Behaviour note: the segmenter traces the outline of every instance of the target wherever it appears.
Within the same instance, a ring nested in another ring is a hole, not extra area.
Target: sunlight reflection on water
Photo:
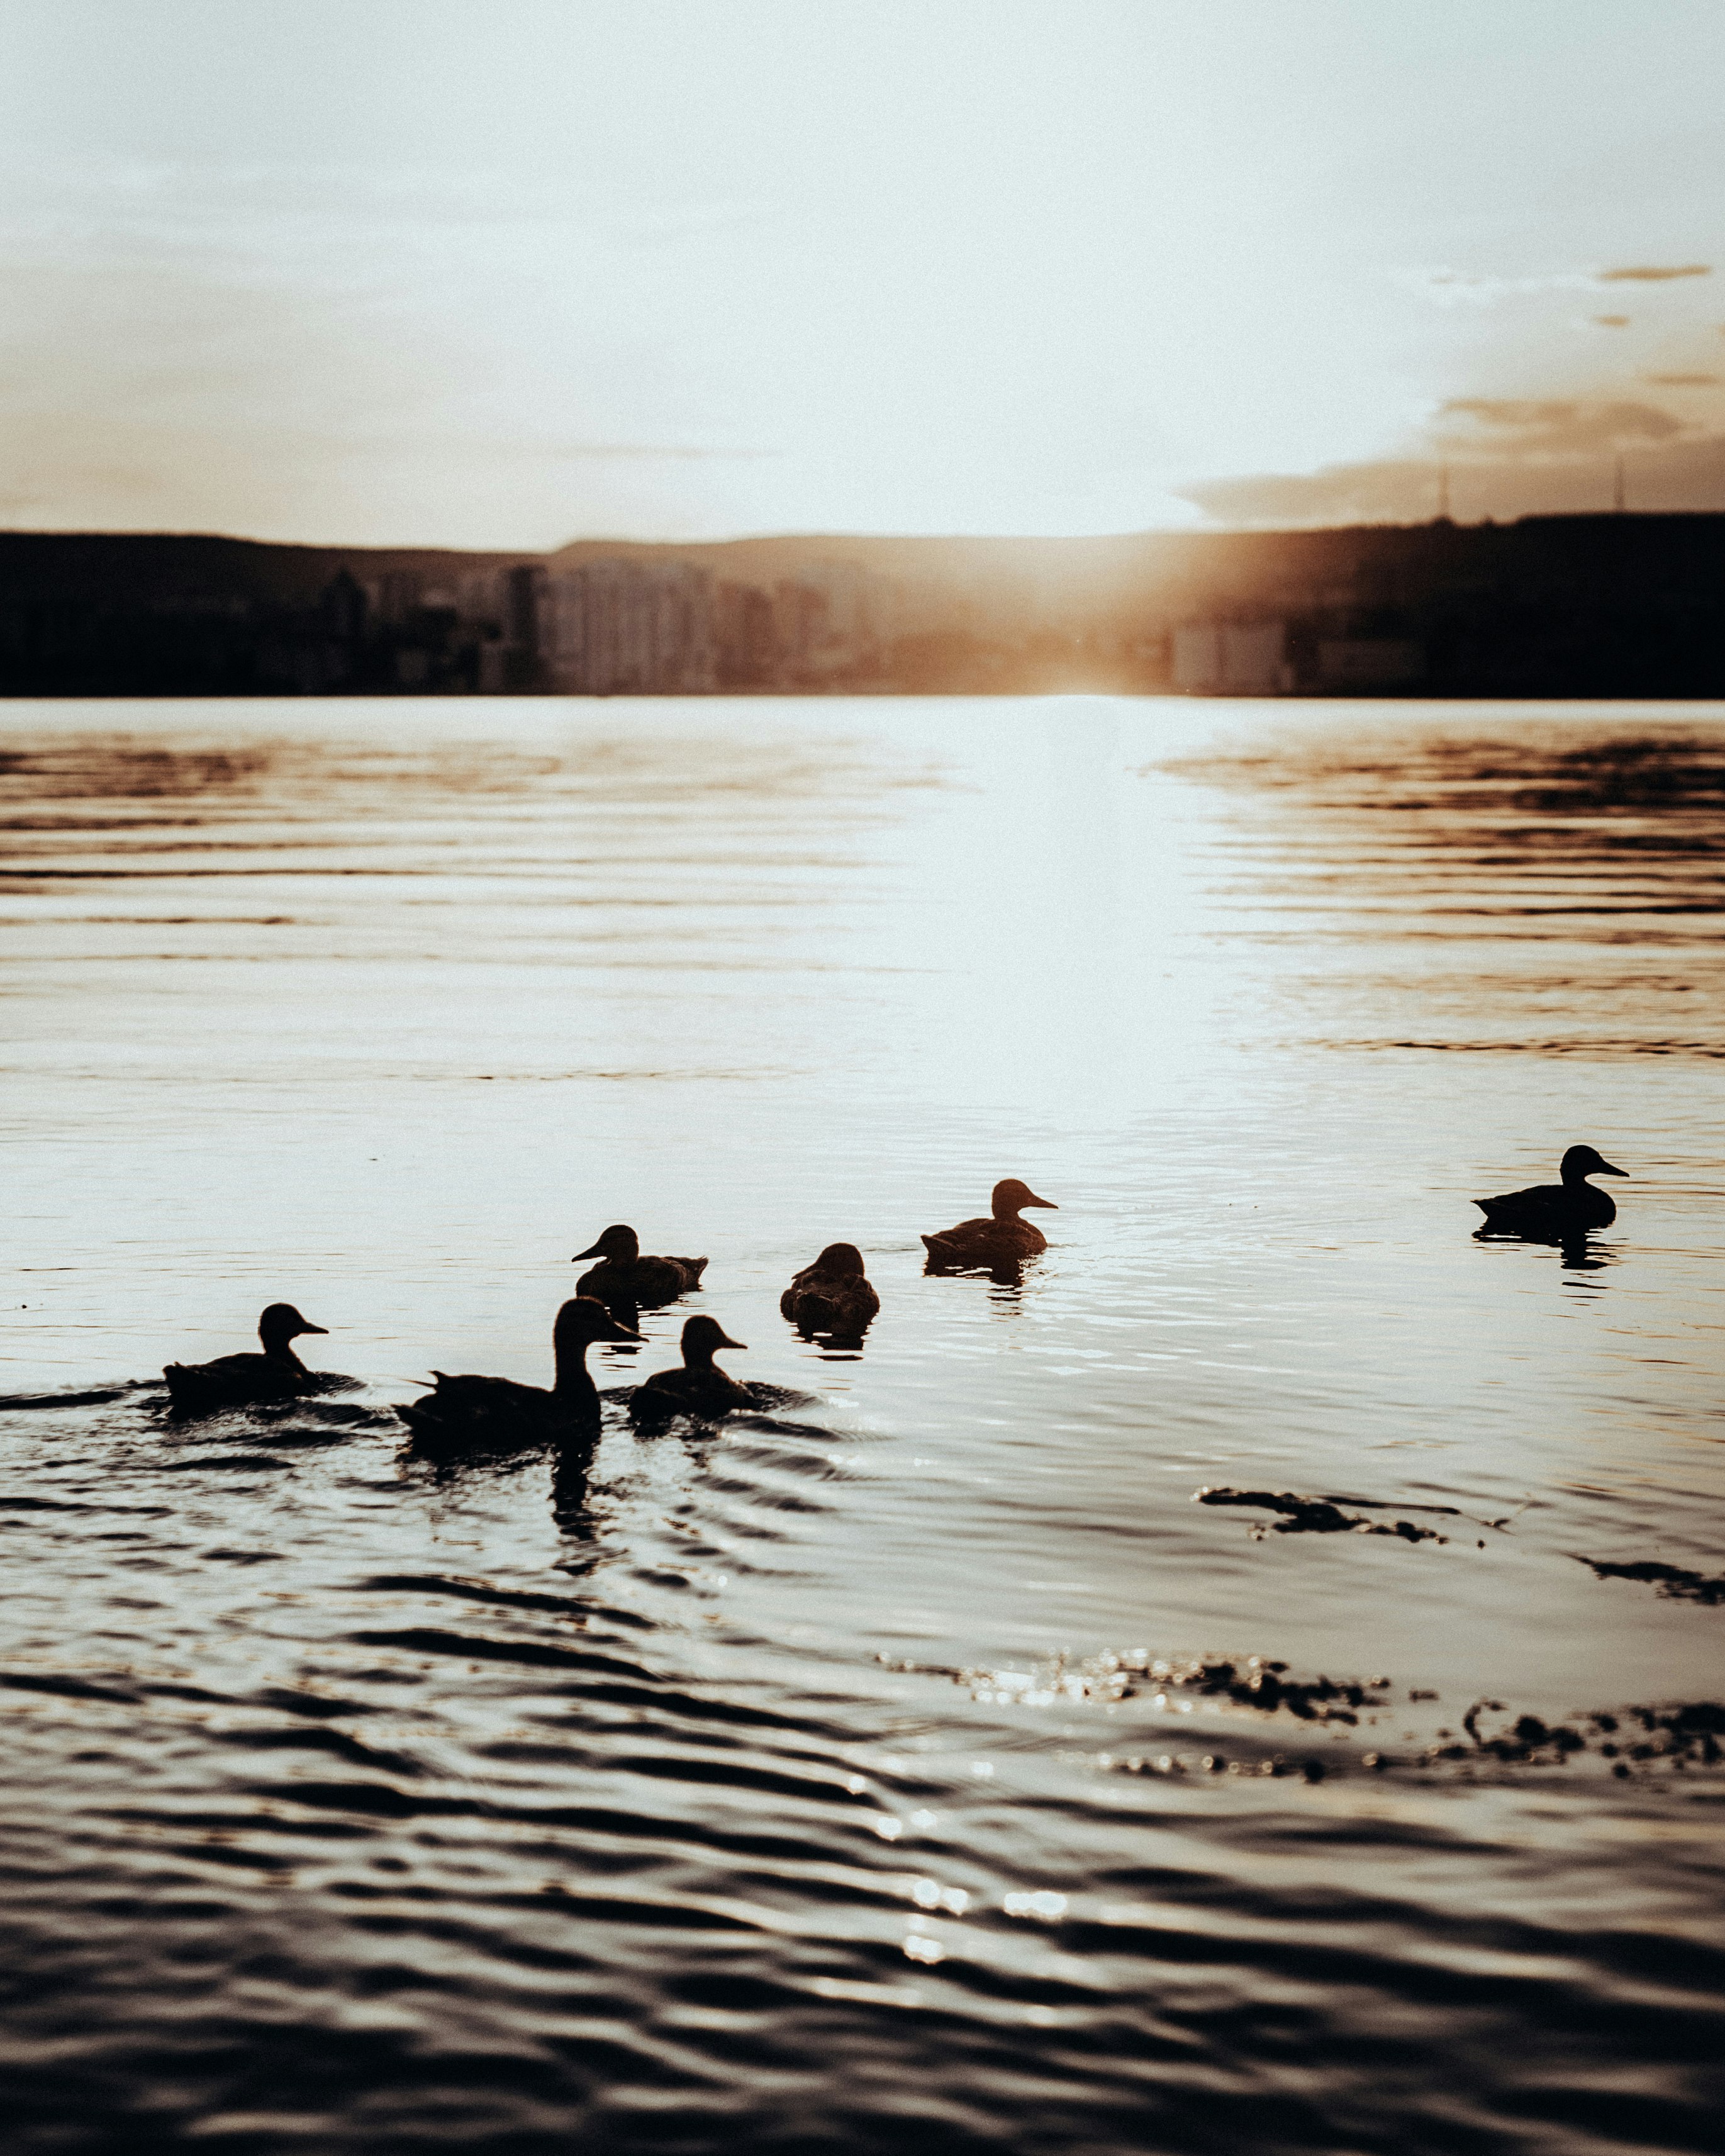
[[[0,1354],[0,1522],[9,1537],[8,1873],[22,1998],[0,2076],[29,2148],[126,2148],[165,2129],[237,2148],[624,2148],[996,2146],[1034,2114],[1048,2147],[1703,2148],[1720,1991],[1714,1725],[1676,1714],[1717,1700],[1719,1553],[1722,720],[1710,709],[1232,706],[1076,699],[1034,703],[429,702],[13,706],[0,767],[3,1118],[13,1260]],[[700,1296],[647,1317],[648,1351],[594,1355],[609,1387],[669,1360],[690,1307],[752,1342],[746,1372],[812,1401],[695,1438],[641,1439],[614,1413],[586,1476],[537,1455],[450,1470],[401,1460],[392,1412],[434,1365],[544,1378],[571,1257],[612,1219],[711,1260]],[[246,1343],[262,1303],[285,1296],[331,1331],[316,1358],[367,1380],[357,1394],[176,1429],[129,1379]],[[1471,1196],[1547,1178],[1578,1137],[1630,1168],[1617,1226],[1586,1255],[1471,1241]],[[1009,1173],[1055,1198],[1049,1252],[1016,1284],[924,1276],[919,1233],[974,1212]],[[884,1301],[860,1354],[799,1340],[777,1312],[789,1275],[831,1240],[858,1242]],[[1323,1498],[1332,1513],[1190,1502],[1199,1490]]]

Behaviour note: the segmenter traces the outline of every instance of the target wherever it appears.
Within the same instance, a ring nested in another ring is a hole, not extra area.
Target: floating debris
[[[891,1670],[939,1676],[967,1687],[978,1705],[1027,1708],[1085,1705],[1108,1709],[1134,1699],[1168,1717],[1236,1708],[1253,1711],[1228,1734],[1205,1735],[1209,1750],[1161,1748],[1156,1727],[1120,1739],[1094,1762],[1105,1771],[1172,1776],[1204,1774],[1256,1779],[1299,1774],[1313,1783],[1356,1763],[1377,1774],[1393,1768],[1559,1768],[1589,1754],[1621,1780],[1661,1768],[1717,1767],[1725,1761],[1725,1703],[1702,1702],[1573,1712],[1551,1722],[1494,1699],[1478,1699],[1461,1719],[1466,1741],[1443,1727],[1423,1746],[1404,1730],[1405,1751],[1332,1752],[1324,1759],[1264,1751],[1265,1719],[1284,1713],[1345,1743],[1356,1731],[1361,1742],[1386,1716],[1402,1720],[1390,1677],[1292,1676],[1286,1662],[1259,1656],[1157,1656],[1137,1648],[1080,1659],[1060,1656],[1038,1666],[986,1669],[922,1664],[879,1653],[876,1661]],[[1436,1702],[1435,1691],[1417,1688],[1406,1693],[1408,1702]],[[1224,1740],[1248,1748],[1237,1758],[1219,1748]]]
[[[1618,1578],[1655,1585],[1661,1598],[1695,1601],[1711,1607],[1725,1604],[1725,1576],[1712,1577],[1656,1561],[1646,1560],[1620,1564],[1580,1557],[1576,1560],[1589,1567],[1598,1578]]]
[[[1367,1519],[1340,1509],[1345,1504],[1372,1509],[1391,1509],[1373,1501],[1348,1497],[1303,1496],[1296,1493],[1204,1487],[1194,1493],[1194,1502],[1206,1505],[1256,1507],[1286,1516],[1269,1524],[1278,1533],[1345,1532],[1394,1537],[1414,1543],[1429,1540],[1445,1544],[1450,1538],[1435,1529],[1425,1527],[1404,1518],[1389,1524]],[[1458,1508],[1443,1506],[1413,1506],[1407,1508],[1462,1517]],[[1253,1534],[1260,1539],[1268,1529],[1260,1526],[1253,1527]]]

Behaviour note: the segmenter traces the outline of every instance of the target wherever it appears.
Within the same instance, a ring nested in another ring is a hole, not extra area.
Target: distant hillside
[[[1018,693],[1057,690],[1588,696],[1725,696],[1725,514],[1535,517],[1502,526],[1451,524],[1070,538],[792,535],[704,543],[583,540],[550,553],[283,546],[208,535],[0,533],[0,695],[23,696],[444,693]]]

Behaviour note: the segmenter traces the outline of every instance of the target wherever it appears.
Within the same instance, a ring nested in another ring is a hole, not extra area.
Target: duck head
[[[1627,1178],[1629,1173],[1608,1163],[1590,1145],[1570,1146],[1563,1157],[1560,1170],[1561,1178],[1565,1186],[1582,1182],[1597,1173]]]
[[[639,1256],[639,1242],[635,1230],[628,1225],[614,1224],[607,1229],[591,1247],[576,1255],[571,1262],[580,1262],[587,1259],[596,1258],[625,1263],[632,1262]]]
[[[746,1349],[747,1344],[729,1338],[716,1319],[706,1316],[696,1316],[686,1321],[681,1333],[681,1349],[685,1366],[693,1368],[711,1367],[714,1353],[721,1349]]]
[[[591,1296],[577,1296],[562,1303],[554,1324],[554,1343],[559,1347],[578,1345],[583,1349],[590,1343],[607,1341],[639,1343],[644,1337],[637,1330],[618,1320],[603,1303]]]
[[[302,1335],[324,1335],[328,1330],[309,1322],[292,1305],[279,1303],[268,1306],[261,1314],[258,1330],[265,1353],[278,1354],[290,1352],[292,1340]]]
[[[849,1243],[836,1243],[824,1247],[809,1270],[821,1277],[831,1279],[860,1279],[865,1277],[864,1260],[857,1247]]]
[[[992,1214],[997,1219],[1014,1219],[1024,1207],[1059,1209],[1056,1205],[1035,1195],[1024,1183],[1017,1178],[1008,1178],[996,1183],[992,1194]]]

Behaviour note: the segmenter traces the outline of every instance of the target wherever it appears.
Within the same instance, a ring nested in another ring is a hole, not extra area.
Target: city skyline
[[[12,292],[0,521],[12,529],[218,530],[290,541],[545,548],[583,537],[700,539],[776,531],[1070,533],[1430,517],[1445,465],[1457,518],[1610,507],[1620,459],[1630,508],[1725,507],[1725,285],[1712,257],[1722,206],[1711,95],[1725,56],[1725,19],[1703,5],[1462,5],[1427,16],[1337,0],[1199,13],[1163,6],[597,6],[437,0],[278,9],[199,0],[10,0],[0,9]]]

